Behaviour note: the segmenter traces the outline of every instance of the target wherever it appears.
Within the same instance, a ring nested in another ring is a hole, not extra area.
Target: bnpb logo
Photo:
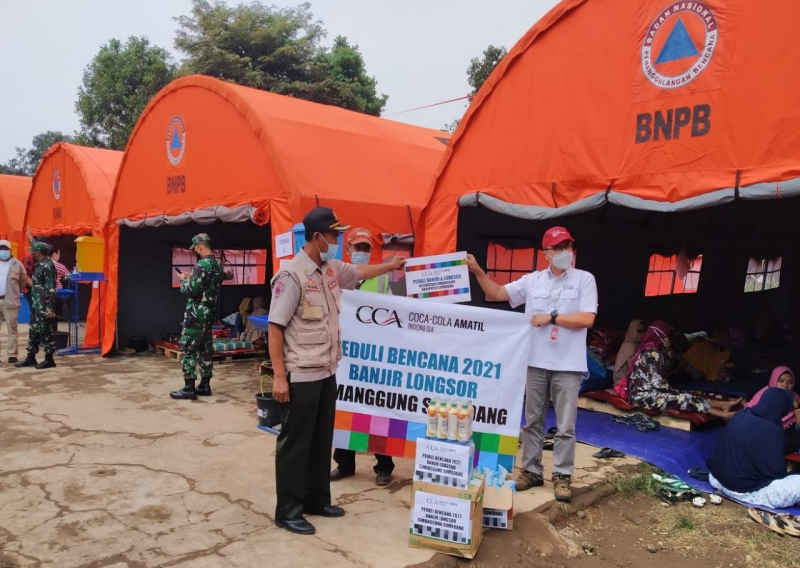
[[[718,25],[715,15],[705,3],[697,1],[685,1],[672,3],[660,12],[649,26],[642,45],[641,56],[643,73],[651,83],[662,89],[676,89],[689,83],[702,73],[711,60],[718,41]]]
[[[52,189],[53,195],[56,200],[59,200],[61,196],[61,176],[59,168],[54,168],[53,173],[52,185]]]
[[[382,326],[395,325],[399,328],[402,328],[399,317],[396,311],[385,308],[377,308],[372,306],[362,305],[356,311],[356,319],[363,324],[371,325],[372,324]]]
[[[168,125],[166,136],[166,151],[168,160],[173,166],[177,166],[181,161],[184,155],[186,148],[186,130],[183,121],[180,116],[175,115],[171,118]]]

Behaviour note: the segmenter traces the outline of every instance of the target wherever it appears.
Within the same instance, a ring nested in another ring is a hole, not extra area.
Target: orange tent
[[[111,286],[105,319],[104,353],[113,347],[119,265],[126,261],[120,257],[120,225],[133,228],[212,222],[269,224],[272,237],[288,232],[315,203],[332,207],[349,224],[366,226],[376,233],[414,233],[422,210],[429,197],[433,172],[444,152],[449,134],[232,84],[204,76],[186,76],[170,83],[151,100],[139,119],[129,141],[114,192],[107,235],[107,259]],[[273,252],[273,266],[278,262],[273,246],[265,243]]]
[[[86,235],[102,236],[108,219],[109,207],[114,182],[124,154],[119,151],[85,147],[62,142],[50,147],[43,157],[34,176],[25,214],[24,227],[37,237],[75,236]],[[93,347],[92,338],[98,338],[99,308],[99,299],[93,287],[87,318],[85,347]]]
[[[23,220],[28,197],[31,189],[32,178],[24,176],[0,175],[0,238],[9,240],[16,249],[15,255],[20,256],[19,248],[23,240]]]
[[[796,23],[800,20],[800,4],[793,0],[762,3],[743,0],[672,1],[668,0],[564,0],[532,27],[499,64],[472,101],[447,150],[416,243],[417,253],[430,254],[454,250],[459,210],[478,206],[506,216],[539,221],[612,204],[657,212],[671,212],[738,201],[788,197],[800,193],[800,77],[795,70],[800,59],[800,45],[794,40]]]

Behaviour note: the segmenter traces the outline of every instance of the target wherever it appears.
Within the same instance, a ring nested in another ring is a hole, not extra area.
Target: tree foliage
[[[103,46],[85,70],[75,106],[82,126],[75,141],[84,145],[123,149],[140,114],[153,95],[175,77],[175,66],[170,63],[168,53],[160,47],[152,46],[146,38],[131,36],[125,44],[114,38]]]
[[[177,17],[179,27],[174,45],[187,55],[180,72],[205,74],[240,84],[322,103],[331,104],[374,115],[379,115],[389,97],[377,94],[376,80],[367,75],[364,60],[357,46],[350,44],[345,37],[337,37],[330,48],[323,45],[326,30],[313,16],[307,3],[291,8],[269,7],[257,2],[231,7],[219,2],[212,3],[206,0],[194,0],[191,15]]]
[[[490,44],[483,52],[482,56],[471,59],[467,70],[468,84],[472,87],[471,96],[474,96],[492,72],[496,66],[503,58],[507,54],[507,50],[503,47],[497,47]]]
[[[69,142],[73,141],[72,137],[59,131],[46,131],[33,137],[30,148],[16,148],[16,155],[5,164],[0,164],[0,173],[16,175],[27,175],[29,176],[34,174],[43,156],[49,147],[58,142],[64,141]]]

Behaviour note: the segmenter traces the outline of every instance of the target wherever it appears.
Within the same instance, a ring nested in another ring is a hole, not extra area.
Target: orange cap
[[[356,244],[363,243],[370,244],[368,245],[372,246],[372,235],[370,231],[366,228],[362,227],[357,227],[352,230],[349,234],[347,238],[347,242],[348,246],[352,246]]]

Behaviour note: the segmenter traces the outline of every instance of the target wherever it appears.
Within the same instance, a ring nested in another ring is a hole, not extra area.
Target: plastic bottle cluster
[[[472,436],[472,425],[474,410],[471,401],[430,400],[427,410],[428,418],[426,436],[432,438],[464,443],[470,443]]]

